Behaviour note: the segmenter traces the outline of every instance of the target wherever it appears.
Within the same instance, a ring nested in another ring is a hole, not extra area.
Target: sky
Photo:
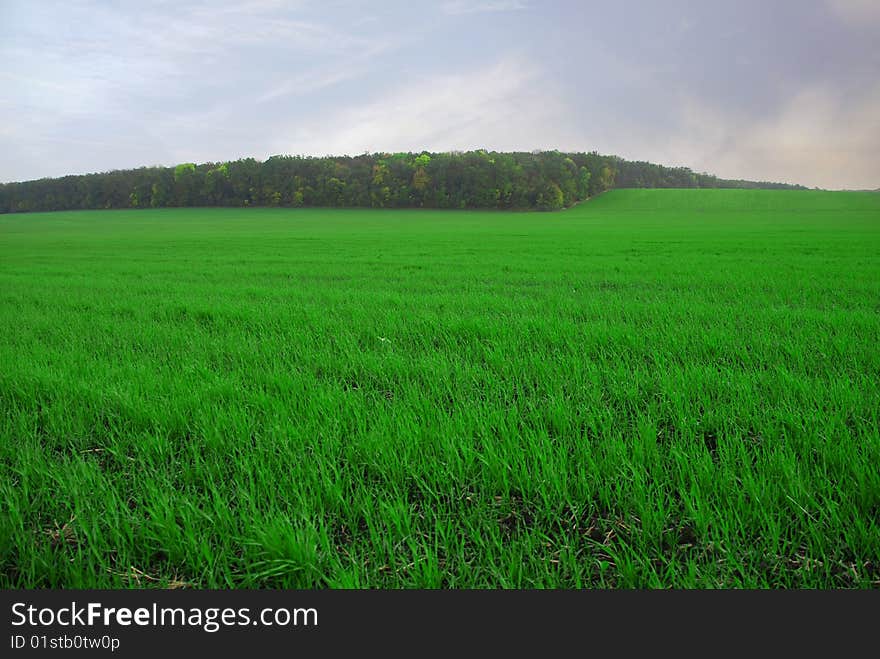
[[[831,189],[880,188],[880,0],[580,0],[453,0],[421,1],[289,0],[134,1],[130,0],[0,0],[0,182],[185,162],[214,162],[278,154],[333,155],[423,150],[596,151],[734,178],[788,182]]]

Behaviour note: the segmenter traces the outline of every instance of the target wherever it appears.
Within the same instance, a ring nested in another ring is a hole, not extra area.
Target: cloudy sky
[[[378,151],[474,149],[599,151],[733,177],[792,182],[828,188],[878,188],[880,179],[880,0],[601,0],[483,0],[391,1],[321,0],[102,1],[0,0],[0,181],[192,161],[201,162],[285,154],[353,154]]]

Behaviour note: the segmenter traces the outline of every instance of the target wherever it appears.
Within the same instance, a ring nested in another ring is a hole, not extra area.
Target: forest
[[[683,167],[668,167],[601,154],[546,151],[504,153],[478,150],[463,152],[379,153],[339,157],[273,156],[262,162],[252,158],[220,163],[183,163],[173,167],[149,167],[0,184],[0,213],[62,210],[226,206],[336,207],[560,210],[612,188],[719,188],[806,189],[798,185],[723,179]]]

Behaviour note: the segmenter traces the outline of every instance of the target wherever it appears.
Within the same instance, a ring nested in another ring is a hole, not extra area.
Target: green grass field
[[[880,587],[880,195],[868,193],[636,190],[611,192],[561,213],[237,209],[81,212],[0,216],[0,587],[398,588],[403,587]]]

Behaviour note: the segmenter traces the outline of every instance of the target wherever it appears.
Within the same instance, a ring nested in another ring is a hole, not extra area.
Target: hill
[[[612,209],[616,211],[664,211],[711,212],[795,211],[813,213],[823,211],[880,211],[880,194],[874,192],[799,190],[711,189],[692,190],[680,189],[620,189],[610,191],[589,201],[591,208]]]
[[[14,183],[0,185],[0,212],[211,206],[426,208],[512,210],[517,209],[559,210],[614,188],[801,188],[787,184],[725,180],[682,167],[672,168],[593,153],[530,152],[503,153],[478,151],[442,153],[381,153],[339,157],[274,156],[263,162],[251,159],[219,163],[182,163],[173,168],[153,167]]]

